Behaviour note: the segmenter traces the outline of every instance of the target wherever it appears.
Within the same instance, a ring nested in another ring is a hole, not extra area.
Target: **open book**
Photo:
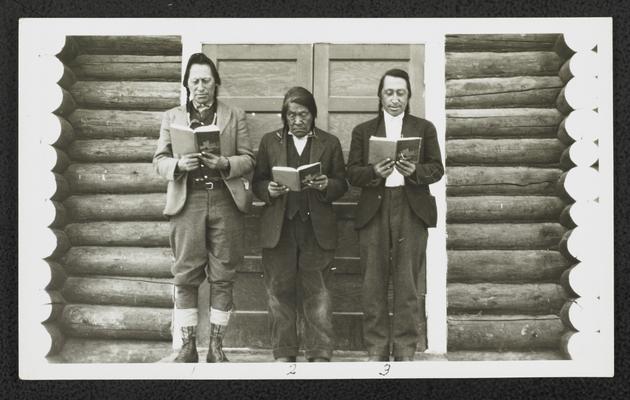
[[[321,174],[321,162],[317,162],[311,164],[303,165],[297,168],[278,166],[272,167],[272,173],[274,182],[287,186],[292,191],[301,191],[306,187],[306,183],[314,179]]]
[[[178,125],[171,125],[170,130],[172,148],[173,154],[182,155],[192,153],[202,153],[200,152],[212,153],[216,155],[220,155],[220,129],[215,125],[208,125],[200,126],[194,130],[186,126]]]
[[[368,164],[376,164],[387,158],[397,161],[402,159],[414,163],[418,163],[422,138],[418,137],[414,137],[394,139],[383,137],[371,136],[369,143],[369,153]]]

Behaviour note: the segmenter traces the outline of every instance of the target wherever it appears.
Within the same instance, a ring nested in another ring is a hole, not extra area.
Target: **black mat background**
[[[495,399],[518,398],[553,399],[615,399],[630,398],[627,351],[629,342],[628,335],[629,265],[628,260],[628,175],[629,133],[628,76],[630,61],[628,37],[630,2],[598,1],[444,1],[323,1],[277,1],[271,2],[203,1],[46,1],[36,2],[3,0],[0,7],[0,33],[2,40],[0,62],[2,74],[0,126],[0,297],[0,398],[20,398],[32,399],[55,398],[133,399],[138,398],[167,399],[225,399],[229,398],[326,399],[356,398],[417,399]],[[615,352],[615,379],[526,379],[420,380],[240,381],[20,381],[17,374],[17,77],[18,19],[22,17],[420,17],[613,17],[614,33],[615,215],[615,311],[616,317]]]

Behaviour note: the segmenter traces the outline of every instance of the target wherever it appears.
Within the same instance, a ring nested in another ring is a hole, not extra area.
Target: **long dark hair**
[[[314,97],[311,92],[302,87],[296,86],[289,89],[285,95],[282,106],[281,115],[285,130],[286,132],[289,128],[287,117],[288,108],[290,103],[295,103],[307,108],[313,117],[313,129],[315,126],[315,120],[317,116],[317,109]]]
[[[210,68],[212,76],[216,86],[215,88],[213,101],[216,105],[216,103],[218,92],[218,87],[221,83],[220,77],[217,69],[213,61],[203,53],[195,53],[190,56],[187,64],[182,82],[183,86],[186,90],[187,97],[186,106],[188,111],[190,111],[190,90],[188,86],[188,81],[190,73],[191,68],[193,64],[208,65]]]
[[[382,109],[381,92],[383,88],[385,76],[389,76],[404,79],[406,83],[408,94],[408,99],[411,99],[412,94],[409,75],[406,71],[399,69],[391,69],[384,73],[385,74],[381,77],[378,88],[377,94],[379,101],[379,114]],[[405,114],[408,115],[409,113],[409,103],[408,101],[405,110]]]

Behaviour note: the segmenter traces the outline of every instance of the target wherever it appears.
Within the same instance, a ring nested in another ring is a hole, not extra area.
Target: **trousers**
[[[424,305],[426,290],[426,246],[428,235],[427,227],[412,211],[402,187],[385,189],[380,209],[370,222],[359,233],[360,259],[363,278],[362,284],[363,328],[364,342],[370,356],[390,356],[390,345],[394,357],[413,356],[417,348],[426,350],[426,321]],[[388,291],[390,276],[393,288],[393,316],[391,322],[389,316]]]
[[[297,318],[298,310],[302,312],[304,327],[302,344],[304,348],[306,358],[331,358],[333,347],[332,300],[329,285],[332,274],[331,265],[335,251],[322,249],[317,243],[310,219],[303,221],[297,216],[292,220],[285,219],[278,245],[272,249],[263,248],[262,257],[266,289],[268,296],[269,326],[274,357],[297,357],[299,348]]]
[[[181,211],[170,219],[170,242],[174,256],[174,262],[171,271],[174,277],[175,293],[175,307],[181,309],[197,307],[197,295],[199,286],[206,278],[210,284],[210,308],[229,312],[233,307],[233,288],[237,266],[243,259],[244,217],[236,206],[227,188],[223,187],[215,190],[196,190],[188,192],[186,203]]]

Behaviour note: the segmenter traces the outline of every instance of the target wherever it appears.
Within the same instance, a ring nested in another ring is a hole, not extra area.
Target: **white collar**
[[[405,112],[403,112],[397,116],[393,116],[383,110],[384,118],[386,122],[397,122],[402,121],[403,117],[404,119]]]
[[[288,131],[288,135],[292,136],[294,140],[303,141],[307,140],[310,137],[314,136],[313,132],[312,131],[305,135],[301,137],[298,137],[294,135],[291,131]]]

